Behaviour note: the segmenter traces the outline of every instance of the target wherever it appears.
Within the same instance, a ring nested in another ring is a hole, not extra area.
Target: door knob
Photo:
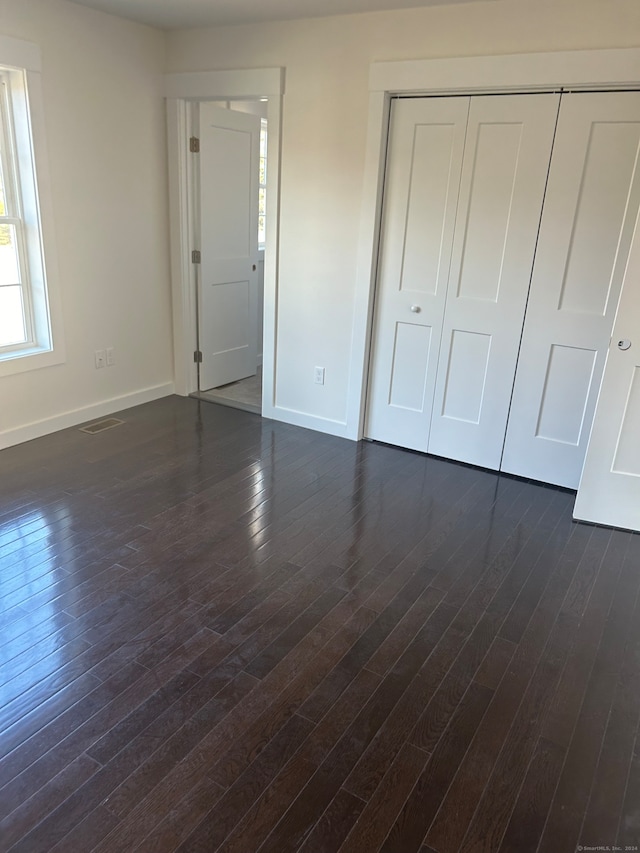
[[[623,340],[619,340],[617,345],[620,350],[625,351],[631,348],[631,341],[627,339],[621,339]]]
[[[256,264],[253,264],[252,267],[252,271],[256,271],[257,267]]]
[[[418,305],[412,305],[410,309],[412,313],[420,313],[421,311],[421,307]]]

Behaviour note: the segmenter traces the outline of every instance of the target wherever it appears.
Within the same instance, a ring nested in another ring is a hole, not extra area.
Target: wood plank
[[[529,623],[507,671],[500,682],[491,705],[458,770],[442,806],[426,838],[426,843],[445,853],[459,850],[490,779],[521,706],[523,724],[529,719],[523,699],[540,661],[567,593],[578,572],[583,551],[590,539],[591,530],[581,527],[579,539],[572,537],[572,549],[565,550],[564,557],[546,590],[533,619]],[[500,803],[494,800],[485,819],[506,819]],[[557,633],[558,643],[565,641],[562,647],[567,653],[571,644],[566,642],[567,636],[561,627]],[[552,690],[550,677],[545,678],[542,671],[539,689],[545,686]],[[518,737],[531,735],[533,731],[525,726],[518,728]],[[536,695],[544,708],[547,695],[544,691]],[[488,844],[499,845],[499,840],[488,837]],[[496,775],[496,784],[500,783],[500,776]],[[517,761],[522,756],[513,756]],[[517,773],[523,768],[519,764]],[[508,820],[510,810],[505,814]]]
[[[229,789],[219,802],[216,808],[209,813],[178,849],[181,853],[203,851],[210,851],[219,846],[256,799],[268,786],[272,778],[294,753],[312,728],[312,724],[300,717],[295,716],[288,721],[272,741]]]
[[[549,849],[550,845],[581,844],[582,826],[602,751],[603,743],[615,694],[615,686],[618,680],[640,583],[637,567],[637,551],[628,552],[629,539],[623,535],[615,540],[607,555],[607,567],[613,573],[617,568],[616,577],[617,583],[610,607],[605,610],[606,599],[601,600],[600,611],[591,623],[600,640],[596,657],[570,743],[541,842],[541,850]],[[615,823],[610,816],[600,828],[590,819],[588,828],[599,837],[603,830],[615,835]],[[619,815],[622,792],[620,787],[612,792],[614,800],[619,799],[614,814]],[[616,741],[614,736],[610,756],[615,757]],[[583,847],[591,844],[586,839]],[[613,720],[615,728],[618,717]]]
[[[398,752],[395,759],[363,811],[360,817],[344,843],[339,849],[340,853],[364,853],[379,849],[416,783],[419,779],[430,756],[416,747],[405,743]]]
[[[392,825],[385,840],[380,849],[382,853],[388,853],[400,849],[407,853],[419,850],[426,833],[444,797],[458,765],[465,753],[472,738],[482,719],[492,696],[492,691],[480,685],[471,685],[460,704],[436,750],[431,757],[398,816]]]
[[[433,853],[554,853],[581,845],[640,845],[640,608],[640,536],[571,522],[571,493],[374,443],[353,443],[194,400],[172,397],[122,412],[126,426],[94,437],[69,429],[0,453],[0,565],[0,629],[2,633],[0,759],[0,846],[14,853],[130,853],[311,851]]]
[[[540,738],[538,742],[500,847],[498,853],[509,853],[516,850],[522,853],[536,853],[557,780],[562,768],[565,754],[565,750],[553,743]]]
[[[338,850],[347,835],[365,807],[365,803],[361,800],[343,789],[341,789],[333,799],[300,849],[300,853],[323,853],[327,850]]]

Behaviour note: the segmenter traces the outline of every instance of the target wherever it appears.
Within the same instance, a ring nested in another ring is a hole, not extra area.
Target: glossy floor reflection
[[[559,853],[586,846],[640,844],[640,763],[637,737],[640,714],[640,536],[572,523],[572,494],[384,446],[344,441],[194,400],[173,397],[124,412],[124,426],[93,436],[71,429],[0,453],[0,849],[27,853],[169,851],[388,853],[479,851]]]

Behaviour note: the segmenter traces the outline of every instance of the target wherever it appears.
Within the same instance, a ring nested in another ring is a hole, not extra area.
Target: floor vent
[[[80,428],[80,431],[93,435],[118,426],[124,423],[124,421],[116,418],[107,418]]]

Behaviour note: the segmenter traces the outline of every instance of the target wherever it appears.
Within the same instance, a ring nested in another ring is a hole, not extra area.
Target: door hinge
[[[190,137],[190,153],[200,153],[200,139],[194,136]]]
[[[203,359],[203,356],[201,351],[196,350],[195,352],[194,350],[194,363],[198,364],[202,363]]]
[[[200,250],[193,250],[192,253],[192,263],[195,264],[200,264],[201,262],[201,254]]]

